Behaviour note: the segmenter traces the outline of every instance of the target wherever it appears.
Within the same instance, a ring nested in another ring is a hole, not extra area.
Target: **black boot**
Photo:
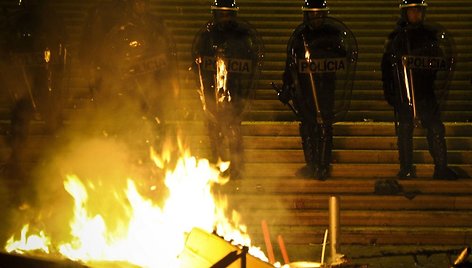
[[[318,169],[316,174],[316,178],[321,181],[323,181],[327,180],[328,177],[330,177],[330,166],[328,165],[326,166],[320,166]]]
[[[302,145],[306,166],[302,167],[296,172],[296,176],[308,178],[316,178],[318,171],[317,160],[316,158],[318,149],[316,140],[314,140],[315,134],[315,128],[313,124],[301,122],[300,127],[300,134],[302,141]]]
[[[439,167],[435,166],[433,175],[433,179],[453,180],[457,180],[458,178],[458,177],[457,173],[450,168],[448,167]]]
[[[448,167],[447,162],[447,149],[445,139],[444,137],[445,133],[444,124],[437,124],[428,130],[427,138],[428,140],[429,150],[434,162],[435,166],[433,175],[433,179],[455,180],[458,179],[458,175],[454,171]]]
[[[400,170],[397,174],[398,179],[408,179],[416,177],[416,170],[413,164],[413,125],[408,123],[403,123],[398,126],[398,138],[397,142],[399,157],[400,166]]]
[[[327,123],[320,125],[318,125],[318,129],[320,134],[319,138],[318,163],[318,169],[316,175],[318,179],[323,181],[327,179],[330,175],[330,167],[332,155],[333,140],[332,137],[332,125]]]
[[[298,177],[309,178],[313,178],[317,177],[318,169],[314,167],[311,165],[306,165],[296,171],[295,175]]]

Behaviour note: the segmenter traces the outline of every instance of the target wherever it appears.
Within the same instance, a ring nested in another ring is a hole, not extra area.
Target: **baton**
[[[415,127],[419,125],[418,122],[416,105],[415,94],[414,84],[413,77],[413,72],[411,68],[407,69],[408,56],[402,56],[402,62],[404,77],[405,84],[410,104],[412,106],[413,118],[413,123]],[[408,55],[411,55],[410,41],[409,40],[407,30],[406,28],[404,32],[405,35]]]
[[[394,113],[394,121],[395,135],[398,136],[399,134],[398,128],[399,128],[398,116],[397,113],[396,108],[393,109]]]
[[[313,76],[313,74],[310,70],[309,72],[309,76],[312,90],[313,95],[313,99],[317,113],[316,118],[318,124],[323,124],[323,120],[322,118],[319,104],[318,99],[316,87]],[[305,57],[307,61],[307,62],[311,63],[311,61],[310,57],[311,53],[309,51],[308,45],[306,41],[304,36],[302,36],[303,38],[304,47],[305,51]]]
[[[29,79],[26,73],[24,66],[22,66],[21,69],[23,78],[27,89],[29,98],[30,98],[31,104],[35,113],[38,113],[37,108],[36,101],[35,103],[34,97],[32,91],[32,87],[29,81]]]
[[[207,108],[205,92],[205,88],[204,86],[202,70],[201,69],[202,59],[199,55],[195,60],[198,70],[199,81],[200,85],[200,89],[198,90],[197,91],[199,95],[202,104],[202,108],[205,114],[209,117],[210,121],[217,122],[218,122],[214,114],[211,113]]]
[[[199,78],[200,86],[200,90],[198,90],[199,95],[202,103],[203,110],[206,111],[206,103],[205,96],[203,79],[202,75],[201,66],[202,61],[201,57],[197,57],[195,61],[196,65],[197,65]]]

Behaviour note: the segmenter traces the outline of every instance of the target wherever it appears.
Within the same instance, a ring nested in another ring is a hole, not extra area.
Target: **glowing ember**
[[[250,247],[250,254],[268,261],[260,249],[251,247],[251,241],[246,232],[246,227],[240,223],[240,216],[234,210],[229,220],[226,215],[227,201],[225,197],[215,198],[212,193],[212,185],[227,183],[227,178],[220,177],[220,171],[205,159],[198,159],[186,153],[176,161],[175,169],[166,171],[164,184],[167,191],[166,199],[161,205],[157,205],[153,197],[145,197],[138,192],[137,181],[128,177],[126,189],[119,193],[113,191],[97,181],[79,179],[77,175],[68,175],[64,183],[64,188],[74,199],[73,218],[70,222],[70,242],[51,242],[42,230],[39,235],[31,235],[27,238],[28,224],[22,229],[20,241],[15,241],[13,237],[9,240],[6,247],[7,251],[23,254],[28,251],[41,249],[44,253],[57,252],[69,259],[86,263],[103,262],[124,262],[144,267],[181,267],[178,256],[184,250],[186,235],[195,227],[200,228],[210,233],[214,231],[226,240],[236,244]],[[168,153],[159,156],[151,150],[151,157],[157,167],[164,167],[171,157]],[[106,213],[91,213],[98,207],[103,206],[103,202],[109,202]],[[100,193],[97,201],[92,199],[91,192]],[[149,185],[148,189],[156,189],[157,185]],[[120,211],[119,216],[112,213]]]

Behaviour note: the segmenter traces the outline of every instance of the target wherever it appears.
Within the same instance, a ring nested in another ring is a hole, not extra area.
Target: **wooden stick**
[[[273,264],[275,263],[275,258],[272,245],[271,242],[270,235],[268,227],[266,220],[262,220],[261,223],[263,233],[267,251],[268,257],[270,263]]]
[[[325,252],[327,240],[328,233],[328,229],[325,230],[325,231],[323,243],[322,250],[321,260],[321,264],[324,264]]]
[[[278,238],[278,242],[282,255],[283,259],[285,264],[289,264],[290,263],[289,259],[285,246],[284,241],[282,235],[278,235],[277,240]]]

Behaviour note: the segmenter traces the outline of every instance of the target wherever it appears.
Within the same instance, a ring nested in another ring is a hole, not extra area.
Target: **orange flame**
[[[15,240],[13,235],[8,241],[6,246],[5,250],[9,253],[14,251],[18,253],[22,253],[30,251],[34,251],[39,250],[49,254],[49,247],[51,242],[49,238],[46,237],[43,231],[40,231],[39,234],[26,236],[28,232],[29,228],[29,224],[27,224],[22,227],[21,233],[20,240]]]
[[[306,49],[305,54],[305,59],[310,62],[311,60],[311,55],[309,51],[307,50],[309,49]]]
[[[46,48],[45,52],[44,50],[44,59],[46,63],[49,63],[50,61],[51,56],[51,52],[50,52],[49,48]]]
[[[224,59],[217,57],[216,64],[217,69],[215,70],[217,71],[216,78],[216,89],[217,94],[216,99],[218,103],[229,102],[231,102],[231,97],[230,93],[227,88],[226,83],[227,85],[227,76],[228,74],[226,66]]]
[[[145,267],[179,267],[179,256],[185,245],[186,234],[196,227],[211,232],[215,230],[218,235],[236,244],[250,247],[250,254],[267,261],[267,259],[259,248],[251,247],[251,240],[246,233],[246,227],[240,223],[240,215],[233,211],[229,220],[226,215],[227,203],[226,197],[214,198],[211,190],[213,185],[226,183],[228,179],[220,176],[220,171],[207,160],[194,158],[188,152],[179,158],[173,170],[167,170],[164,183],[168,191],[168,197],[162,205],[158,205],[149,198],[143,197],[139,192],[134,179],[128,177],[126,189],[121,193],[112,193],[107,189],[100,189],[100,184],[88,181],[85,183],[75,175],[67,175],[63,185],[65,189],[74,199],[73,218],[70,222],[70,234],[72,238],[68,243],[52,243],[42,230],[39,235],[31,235],[27,238],[28,224],[23,228],[20,241],[15,241],[13,237],[8,241],[6,248],[8,252],[25,253],[38,248],[47,254],[52,251],[57,252],[69,259],[86,263],[117,261]],[[125,211],[126,219],[105,219],[103,215],[90,212],[97,200],[93,200],[89,194],[90,190],[98,191],[101,195],[99,202],[113,200],[117,210]],[[151,156],[156,165],[163,167],[170,156],[164,154],[160,156],[152,149]],[[106,224],[111,221],[118,222],[113,230]]]

